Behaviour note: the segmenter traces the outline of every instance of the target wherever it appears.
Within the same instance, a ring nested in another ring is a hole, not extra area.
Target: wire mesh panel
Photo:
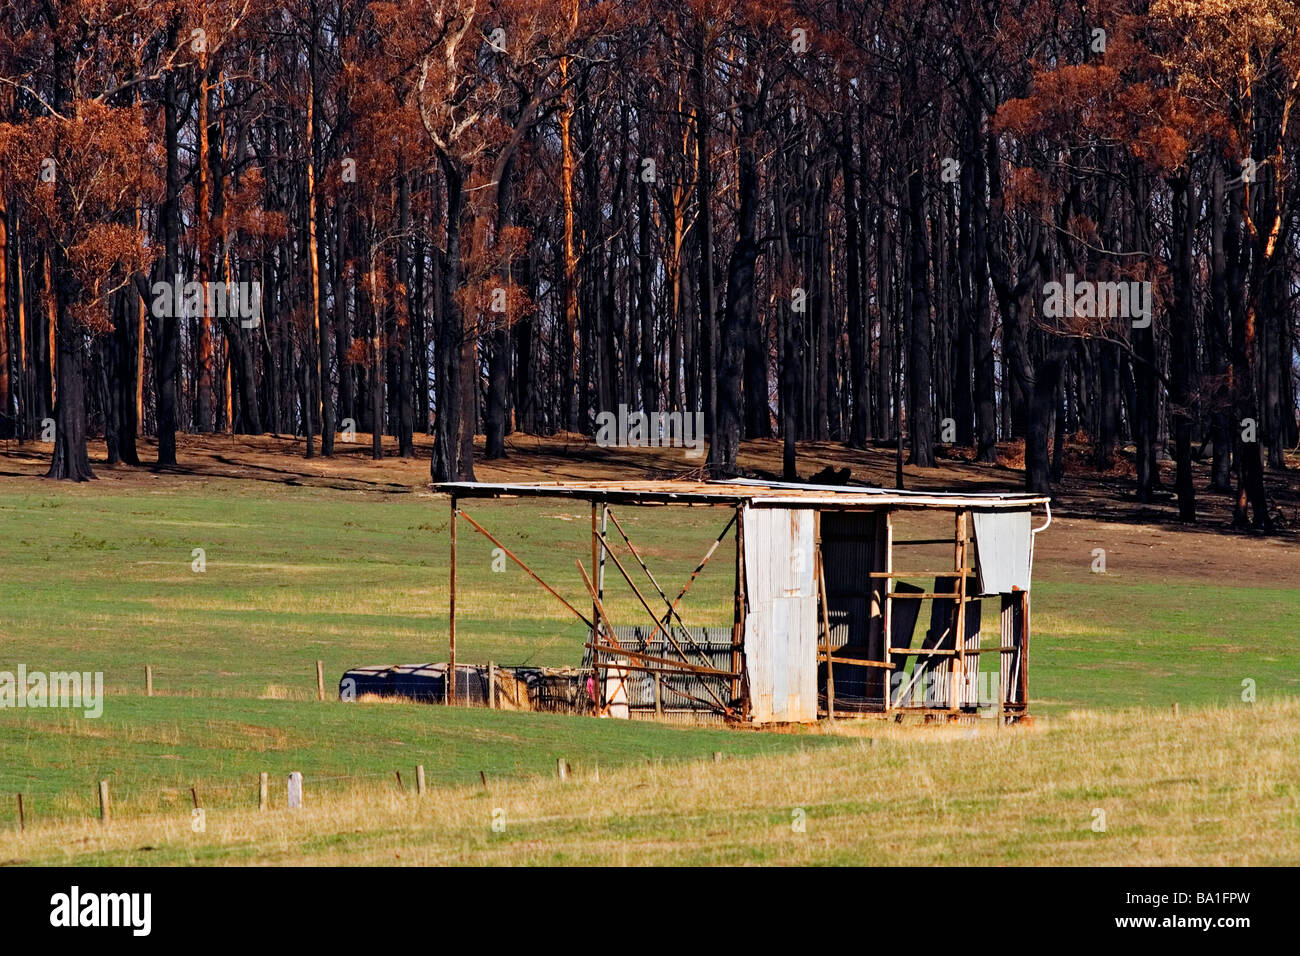
[[[736,704],[730,697],[731,683],[727,677],[673,671],[672,666],[664,665],[661,673],[631,671],[625,676],[629,710],[635,714],[653,714],[667,716],[695,714],[706,715]],[[727,627],[684,627],[677,625],[670,629],[671,641],[652,625],[615,626],[615,634],[620,644],[639,653],[675,661],[684,659],[687,664],[727,672],[731,671],[733,647],[732,630]]]

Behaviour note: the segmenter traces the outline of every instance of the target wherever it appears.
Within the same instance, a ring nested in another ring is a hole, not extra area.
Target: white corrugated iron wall
[[[753,720],[758,723],[816,721],[817,712],[817,599],[814,579],[816,514],[810,509],[756,508],[747,506],[742,510],[745,584],[749,605],[745,620],[744,646]]]

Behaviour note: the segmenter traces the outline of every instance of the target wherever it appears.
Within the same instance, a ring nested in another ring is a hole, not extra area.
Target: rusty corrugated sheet
[[[461,498],[524,497],[550,497],[597,501],[635,503],[710,503],[782,508],[805,508],[825,505],[832,508],[851,507],[875,508],[892,506],[952,508],[965,506],[994,510],[1005,509],[1020,510],[1047,503],[1049,498],[1017,493],[959,493],[892,490],[860,486],[832,486],[750,481],[645,480],[641,481],[608,481],[517,483],[450,482],[436,485],[436,490]]]

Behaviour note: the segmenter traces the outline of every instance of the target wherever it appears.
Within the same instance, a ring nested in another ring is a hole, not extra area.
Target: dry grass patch
[[[0,860],[52,863],[487,864],[855,864],[1286,865],[1300,860],[1300,701],[1171,713],[1142,710],[1075,714],[1029,731],[980,726],[914,727],[862,722],[836,726],[830,733],[860,738],[842,747],[717,763],[655,763],[612,771],[580,766],[567,785],[549,777],[431,790],[424,798],[380,784],[333,790],[307,779],[307,806],[301,811],[282,810],[283,793],[274,793],[273,811],[210,811],[205,833],[193,833],[188,808],[115,821],[106,829],[93,822],[47,826],[0,835]]]

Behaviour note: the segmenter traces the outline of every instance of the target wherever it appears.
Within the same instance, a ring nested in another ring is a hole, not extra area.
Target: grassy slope
[[[312,798],[303,811],[209,810],[206,832],[193,833],[186,809],[112,822],[107,829],[89,821],[39,827],[23,835],[0,830],[0,862],[81,863],[244,863],[696,864],[801,863],[838,864],[1117,864],[1286,865],[1300,857],[1300,701],[1187,711],[1180,722],[1168,714],[1139,710],[1081,713],[1035,730],[894,727],[877,723],[836,728],[844,745],[732,762],[636,765],[613,771],[580,767],[569,785],[549,778],[442,789],[420,798],[375,784]]]
[[[314,690],[314,659],[322,658],[332,679],[356,664],[440,660],[447,654],[448,543],[446,499],[410,495],[381,497],[355,492],[298,490],[247,482],[212,480],[185,492],[150,495],[95,494],[93,489],[53,489],[45,495],[0,493],[0,564],[7,580],[0,660],[25,660],[31,667],[103,670],[110,687],[139,689],[144,663],[153,663],[156,686],[185,692],[260,695],[272,684]],[[585,628],[509,561],[501,574],[492,571],[492,544],[462,523],[459,563],[461,657],[469,660],[576,664]],[[586,511],[580,506],[551,504],[473,504],[468,511],[579,607],[588,606],[574,561],[590,562]],[[726,519],[726,513],[660,509],[621,519],[665,581],[683,581]],[[715,615],[691,623],[729,623],[732,568],[724,556],[698,579],[692,597]],[[611,605],[610,612],[631,623],[633,606],[627,598]],[[206,572],[191,571],[194,548],[206,551]]]
[[[103,670],[110,695],[104,718],[90,721],[62,712],[0,711],[0,793],[24,791],[34,813],[50,818],[92,812],[94,780],[109,777],[122,814],[182,806],[193,783],[216,811],[252,801],[257,773],[302,770],[320,788],[342,791],[347,782],[323,779],[351,774],[385,775],[424,762],[432,785],[475,781],[478,770],[517,777],[548,770],[560,754],[585,767],[708,754],[802,751],[839,740],[819,734],[762,735],[641,725],[629,727],[575,718],[449,711],[413,705],[322,705],[314,702],[314,659],[324,659],[329,682],[354,664],[442,659],[445,655],[447,504],[429,496],[294,488],[275,483],[206,479],[181,489],[163,484],[156,493],[21,485],[0,489],[0,560],[7,598],[0,616],[0,668]],[[1263,703],[1300,690],[1298,652],[1283,627],[1300,612],[1300,591],[1130,573],[1090,574],[1085,557],[1042,559],[1037,563],[1031,685],[1036,712],[1060,717],[1072,709],[1139,704],[1239,704],[1242,679],[1255,679]],[[579,656],[583,628],[512,566],[494,574],[490,544],[462,524],[460,647],[461,659],[566,664]],[[585,508],[555,502],[471,505],[471,512],[581,608],[575,559],[590,560]],[[683,582],[727,516],[722,510],[649,509],[620,516],[666,587]],[[721,549],[690,595],[690,623],[730,621],[731,552]],[[626,593],[609,601],[616,621],[634,623],[643,613]],[[151,662],[160,697],[142,698],[142,667]],[[207,552],[207,572],[191,572],[191,550]],[[13,817],[12,801],[0,800],[0,822]],[[804,761],[831,757],[787,757],[791,774]]]
[[[32,820],[97,814],[96,780],[109,779],[115,808],[121,814],[189,806],[189,786],[197,786],[205,807],[228,809],[256,805],[259,772],[271,774],[274,804],[282,802],[285,777],[293,769],[304,773],[307,790],[316,794],[346,789],[351,779],[397,785],[393,770],[401,770],[406,787],[414,786],[415,765],[424,765],[430,786],[477,782],[480,770],[493,780],[555,772],[557,757],[587,768],[643,762],[647,759],[698,759],[719,751],[741,757],[817,748],[836,741],[812,733],[760,734],[637,721],[629,724],[564,715],[512,713],[383,702],[352,704],[241,699],[129,697],[112,700],[103,717],[91,720],[55,711],[8,712],[0,726],[0,793],[23,791]],[[0,820],[15,822],[16,801],[0,802]]]

